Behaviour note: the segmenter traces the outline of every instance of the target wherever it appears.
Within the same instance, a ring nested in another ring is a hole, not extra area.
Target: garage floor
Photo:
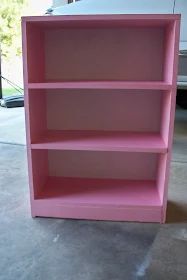
[[[31,219],[29,208],[29,199],[24,129],[24,121],[23,108],[9,109],[0,108],[0,218],[0,280],[62,280],[125,280],[148,279],[187,280],[187,274],[187,110],[177,109],[175,128],[174,146],[169,191],[169,199],[167,217],[167,223],[163,225],[157,224],[85,221],[39,218]]]

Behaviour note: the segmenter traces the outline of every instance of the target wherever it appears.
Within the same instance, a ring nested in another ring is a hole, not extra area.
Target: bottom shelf
[[[76,178],[53,177],[49,177],[45,185],[32,203],[32,212],[33,216],[39,216],[84,219],[133,221],[144,221],[161,222],[162,220],[161,213],[162,207],[155,181],[131,181],[111,179],[98,179]]]

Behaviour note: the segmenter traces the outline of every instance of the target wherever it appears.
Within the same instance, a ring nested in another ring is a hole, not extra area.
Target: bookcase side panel
[[[34,198],[34,199],[37,198],[38,193],[40,193],[45,184],[47,180],[48,174],[48,152],[45,150],[33,150],[31,151],[32,165],[33,182]]]
[[[26,23],[26,30],[27,38],[26,36],[27,52],[26,54],[27,58],[27,64],[28,70],[27,68],[28,76],[28,81],[31,82],[37,82],[44,81],[45,65],[45,60],[48,58],[45,58],[44,47],[45,49],[44,42],[44,34],[43,29],[35,24],[31,23]]]
[[[178,61],[179,45],[180,23],[180,19],[176,19],[174,23],[171,36],[172,40],[170,41],[172,53],[169,54],[169,59],[171,59],[171,65],[170,63],[171,70],[167,70],[171,72],[168,72],[170,76],[172,84],[171,98],[170,107],[169,123],[168,140],[168,153],[165,159],[161,159],[161,165],[158,170],[160,170],[158,173],[158,181],[159,191],[162,201],[163,201],[162,222],[165,222],[166,218],[166,211],[167,203],[168,189],[169,179],[170,165],[171,159],[172,145],[173,139],[174,125],[175,109],[176,101],[177,81]],[[166,168],[162,168],[162,164],[164,164]],[[173,55],[173,59],[172,61],[172,57]]]
[[[29,90],[28,95],[29,100],[28,111],[30,122],[30,133],[31,143],[33,142],[37,142],[43,135],[47,129],[46,107],[46,97],[45,90]]]
[[[173,72],[173,68],[175,53],[175,42],[176,38],[175,31],[175,21],[171,21],[173,22],[169,24],[168,25],[165,31],[164,50],[164,81],[168,82],[172,84]]]
[[[171,107],[172,91],[166,91],[165,93],[164,91],[161,108],[161,122],[160,126],[161,136],[165,143],[168,149],[169,135],[169,131],[170,119]]]

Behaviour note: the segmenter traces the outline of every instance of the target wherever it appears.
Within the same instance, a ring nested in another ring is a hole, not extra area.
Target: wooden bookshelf
[[[167,193],[175,108],[180,16],[174,15],[91,15],[87,16],[52,16],[22,17],[23,51],[26,122],[31,210],[32,216],[86,219],[152,222],[164,222],[166,217]]]

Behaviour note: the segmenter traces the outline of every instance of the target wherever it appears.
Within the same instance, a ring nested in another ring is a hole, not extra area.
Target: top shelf
[[[139,25],[139,26],[143,25],[162,26],[175,20],[180,20],[180,14],[111,14],[105,15],[99,14],[97,15],[57,15],[52,17],[48,16],[32,16],[22,17],[22,23],[28,23],[37,24],[37,26],[41,26],[46,27],[50,26],[59,27],[63,28],[72,27],[72,26],[77,28],[81,27],[85,27],[85,22],[87,26],[95,26],[99,25],[99,27],[104,26],[108,26],[115,25],[119,26],[128,25],[135,26]]]
[[[159,81],[147,81],[143,82],[133,81],[65,81],[61,82],[51,82],[33,83],[29,83],[25,86],[29,89],[134,89],[161,90],[170,90],[172,87],[172,85],[168,83]]]
[[[35,17],[23,18],[23,53],[26,58],[24,67],[25,73],[25,83],[29,88],[40,89],[61,89],[71,89],[75,88],[84,89],[155,89],[166,90],[170,88],[170,84],[174,83],[173,79],[174,51],[173,47],[175,38],[178,16],[140,15],[102,15],[98,16],[85,16]]]

